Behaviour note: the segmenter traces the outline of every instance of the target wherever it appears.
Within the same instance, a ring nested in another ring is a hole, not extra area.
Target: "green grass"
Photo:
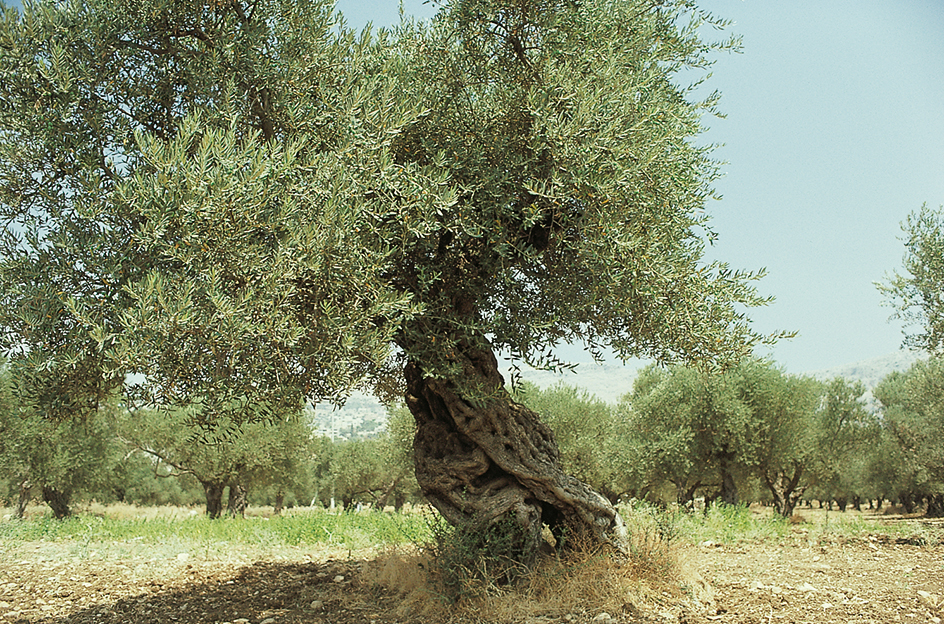
[[[128,544],[139,548],[149,545],[185,551],[207,551],[221,549],[231,545],[266,551],[296,547],[331,547],[352,551],[405,543],[414,543],[427,537],[429,527],[422,515],[415,514],[405,515],[375,512],[356,514],[333,514],[321,511],[295,513],[270,519],[258,517],[209,519],[201,515],[182,518],[117,518],[106,515],[77,515],[58,522],[49,515],[27,520],[9,520],[0,522],[0,540],[9,544],[20,542],[67,542],[72,544],[74,556],[82,556],[82,550],[102,552],[100,545]]]
[[[783,518],[759,516],[744,506],[712,505],[706,513],[696,512],[692,513],[670,509],[666,510],[641,502],[636,502],[621,509],[630,532],[655,532],[662,538],[671,541],[683,540],[694,543],[702,543],[708,541],[716,543],[736,543],[740,541],[762,541],[781,538],[790,531],[788,523]]]
[[[375,512],[334,514],[323,510],[295,510],[282,516],[269,518],[255,516],[212,520],[188,510],[117,508],[102,508],[93,513],[82,513],[59,522],[48,515],[32,515],[29,520],[0,520],[0,561],[12,560],[31,549],[51,560],[61,555],[82,559],[120,559],[229,558],[304,557],[317,551],[335,556],[390,546],[429,543],[434,539],[427,513],[394,514]],[[878,516],[806,510],[800,512],[810,520],[794,525],[767,510],[715,505],[706,512],[690,513],[663,509],[639,502],[621,507],[634,548],[642,559],[669,543],[698,544],[709,542],[724,544],[778,542],[788,538],[815,543],[880,536],[911,539],[920,544],[944,543],[944,529],[910,521],[888,524]]]
[[[805,509],[798,511],[799,516],[811,518],[794,525],[769,509],[755,509],[744,506],[713,505],[705,512],[700,511],[691,513],[670,509],[663,509],[636,500],[632,505],[625,505],[620,509],[631,533],[657,535],[662,539],[698,544],[709,542],[720,544],[736,544],[740,542],[776,542],[792,536],[812,543],[883,536],[912,539],[917,543],[944,543],[944,528],[932,527],[917,520],[891,523],[883,521],[880,516],[866,516],[856,513],[824,512]]]

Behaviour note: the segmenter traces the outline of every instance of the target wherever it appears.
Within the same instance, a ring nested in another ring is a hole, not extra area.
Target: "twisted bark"
[[[801,465],[795,463],[792,476],[781,470],[772,475],[764,471],[764,481],[772,495],[776,511],[782,516],[788,518],[792,516],[796,506],[806,489],[806,486],[799,486],[799,482],[804,470]]]
[[[71,493],[52,486],[43,486],[42,491],[43,499],[52,510],[56,519],[61,520],[71,515],[70,503],[71,501]]]
[[[545,523],[559,540],[566,529],[589,535],[592,539],[624,549],[625,527],[617,511],[607,499],[561,469],[559,451],[552,432],[532,410],[514,401],[505,389],[496,359],[490,350],[466,345],[458,357],[463,369],[464,389],[459,389],[455,383],[427,376],[412,362],[404,368],[407,385],[406,402],[418,425],[414,443],[416,477],[425,496],[452,525],[488,527],[501,519],[512,517],[522,532],[523,540],[521,551],[525,558],[537,553]]]

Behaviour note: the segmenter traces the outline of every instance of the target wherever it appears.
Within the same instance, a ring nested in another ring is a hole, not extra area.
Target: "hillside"
[[[855,381],[860,381],[869,388],[875,387],[884,377],[893,372],[903,372],[907,370],[917,361],[928,357],[922,352],[900,350],[890,354],[824,370],[812,371],[804,374],[823,380],[827,380],[838,376]]]

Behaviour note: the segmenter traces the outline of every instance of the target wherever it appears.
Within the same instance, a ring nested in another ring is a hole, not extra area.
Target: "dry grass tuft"
[[[379,588],[396,595],[397,599],[395,610],[396,617],[407,621],[416,620],[443,621],[443,609],[445,603],[436,592],[430,580],[431,563],[427,555],[415,549],[396,548],[388,550],[375,557],[362,571],[358,578],[358,584],[368,589]]]
[[[708,587],[688,565],[676,547],[648,536],[636,536],[629,555],[616,552],[614,548],[586,543],[575,544],[568,552],[559,556],[544,556],[533,570],[509,584],[500,584],[488,578],[467,578],[458,594],[442,585],[434,560],[422,550],[388,552],[376,558],[363,572],[358,581],[366,588],[379,588],[397,595],[400,606],[396,615],[405,621],[514,623],[545,618],[567,618],[575,622],[589,621],[601,613],[637,617],[647,613],[677,615],[712,601]]]
[[[159,506],[139,507],[133,504],[121,503],[112,503],[105,505],[93,501],[82,507],[77,507],[74,512],[118,520],[180,520],[196,516],[202,515],[202,509],[188,507],[170,506]]]

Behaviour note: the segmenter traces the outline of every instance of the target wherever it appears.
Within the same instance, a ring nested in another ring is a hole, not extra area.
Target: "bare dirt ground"
[[[22,545],[0,562],[0,624],[228,623],[233,624],[384,624],[415,622],[420,616],[410,613],[400,597],[362,579],[369,562],[337,553],[302,552],[281,560],[234,561],[223,553],[165,556],[96,557],[94,551],[77,558],[61,543],[39,542]],[[928,543],[920,520],[892,518],[886,521],[914,523],[914,537],[894,532],[825,539],[806,525],[793,526],[790,535],[775,542],[718,545],[708,542],[683,550],[687,566],[708,584],[713,601],[701,609],[678,608],[644,614],[631,609],[623,613],[574,612],[562,616],[530,617],[520,620],[526,624],[632,622],[694,624],[716,622],[746,624],[797,623],[938,623],[944,620],[944,547],[937,538]],[[475,621],[470,615],[452,621]],[[941,536],[941,524],[931,530]]]
[[[851,538],[818,536],[810,540],[812,531],[803,525],[794,526],[789,537],[777,543],[741,544],[732,546],[700,545],[691,558],[701,575],[712,587],[715,602],[713,613],[689,618],[689,622],[762,623],[825,623],[864,624],[941,622],[944,618],[944,547],[939,538],[927,539],[927,534],[941,536],[942,522],[898,516],[881,519],[890,526],[903,523],[914,528],[914,532],[876,532]]]

